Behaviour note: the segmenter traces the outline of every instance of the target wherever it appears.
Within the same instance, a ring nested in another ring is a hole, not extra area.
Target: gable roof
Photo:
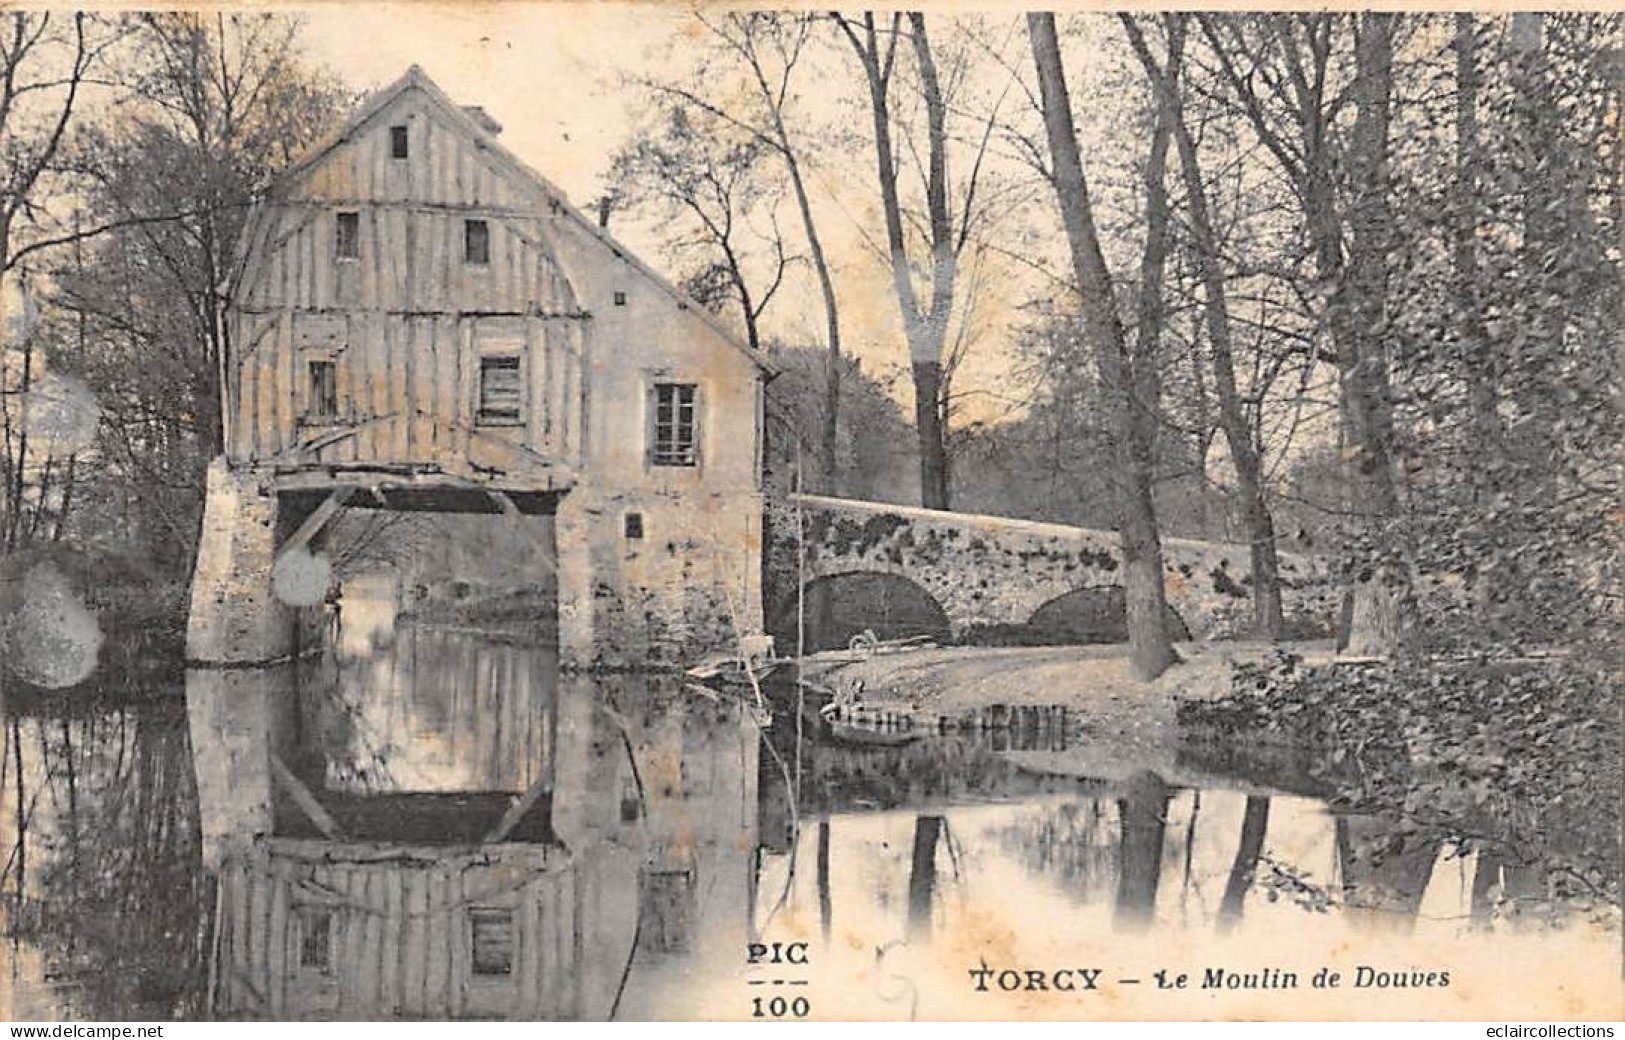
[[[545,196],[552,210],[586,231],[617,258],[629,264],[678,304],[679,308],[691,312],[734,349],[745,355],[769,378],[778,374],[777,369],[716,317],[573,206],[559,187],[517,157],[495,138],[501,126],[476,106],[463,106],[454,101],[415,63],[397,80],[370,96],[338,130],[327,136],[274,179],[266,197],[273,200],[342,145],[351,140],[396,99],[414,88],[424,94],[456,128],[479,144],[503,170],[523,180]],[[244,233],[245,260],[254,229]]]

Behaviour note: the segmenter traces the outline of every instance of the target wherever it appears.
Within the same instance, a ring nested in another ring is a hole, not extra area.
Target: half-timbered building
[[[760,626],[762,360],[705,311],[632,255],[499,143],[500,127],[481,110],[457,105],[416,67],[361,107],[342,129],[279,178],[250,219],[225,313],[231,347],[223,361],[225,455],[213,465],[194,595],[190,655],[204,662],[273,658],[289,650],[290,611],[332,592],[331,555],[322,551],[338,520],[385,511],[405,516],[392,530],[420,544],[460,540],[462,552],[512,552],[509,580],[547,589],[562,661],[568,669],[676,663],[730,645]],[[412,514],[436,514],[431,534],[412,527]],[[492,523],[505,523],[504,538],[487,541]]]

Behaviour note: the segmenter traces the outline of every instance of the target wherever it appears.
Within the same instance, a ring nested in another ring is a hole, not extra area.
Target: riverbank
[[[1221,698],[1229,694],[1232,671],[1237,664],[1262,662],[1284,648],[1309,660],[1329,660],[1333,654],[1330,641],[1279,644],[1257,642],[1179,643],[1180,663],[1150,684],[1133,677],[1125,644],[1025,648],[943,647],[880,655],[862,661],[818,663],[806,669],[805,678],[832,688],[860,679],[866,703],[882,708],[894,706],[951,716],[997,705],[1066,707],[1079,722],[1064,751],[1011,751],[1025,769],[1115,782],[1150,769],[1174,785],[1226,785],[1251,790],[1252,784],[1207,768],[1181,749],[1176,708],[1181,700]]]

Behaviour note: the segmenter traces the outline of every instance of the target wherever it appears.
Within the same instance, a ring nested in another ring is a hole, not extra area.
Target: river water
[[[6,945],[0,949],[0,1017],[16,1019],[319,1018],[736,1018],[1447,1017],[1617,1017],[1619,934],[1610,916],[1572,915],[1553,925],[1538,870],[1405,838],[1395,826],[1251,779],[1189,789],[1145,772],[1107,783],[1040,770],[1072,738],[1063,727],[934,737],[896,746],[850,745],[825,732],[784,687],[770,723],[742,697],[664,677],[559,677],[555,652],[500,635],[413,622],[376,609],[347,610],[328,651],[292,666],[81,689],[7,704],[0,818]]]

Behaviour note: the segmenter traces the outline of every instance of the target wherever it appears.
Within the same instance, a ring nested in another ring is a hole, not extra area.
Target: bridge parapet
[[[979,630],[1029,624],[1042,607],[1077,591],[1121,588],[1122,549],[1116,532],[989,515],[953,512],[804,494],[790,498],[803,511],[806,540],[806,582],[853,573],[885,573],[913,582],[940,604],[956,639]],[[1191,638],[1222,638],[1245,635],[1251,624],[1250,554],[1246,545],[1177,538],[1164,538],[1165,585],[1169,606]],[[1283,605],[1290,620],[1329,626],[1337,601],[1323,560],[1284,552],[1280,556]]]

